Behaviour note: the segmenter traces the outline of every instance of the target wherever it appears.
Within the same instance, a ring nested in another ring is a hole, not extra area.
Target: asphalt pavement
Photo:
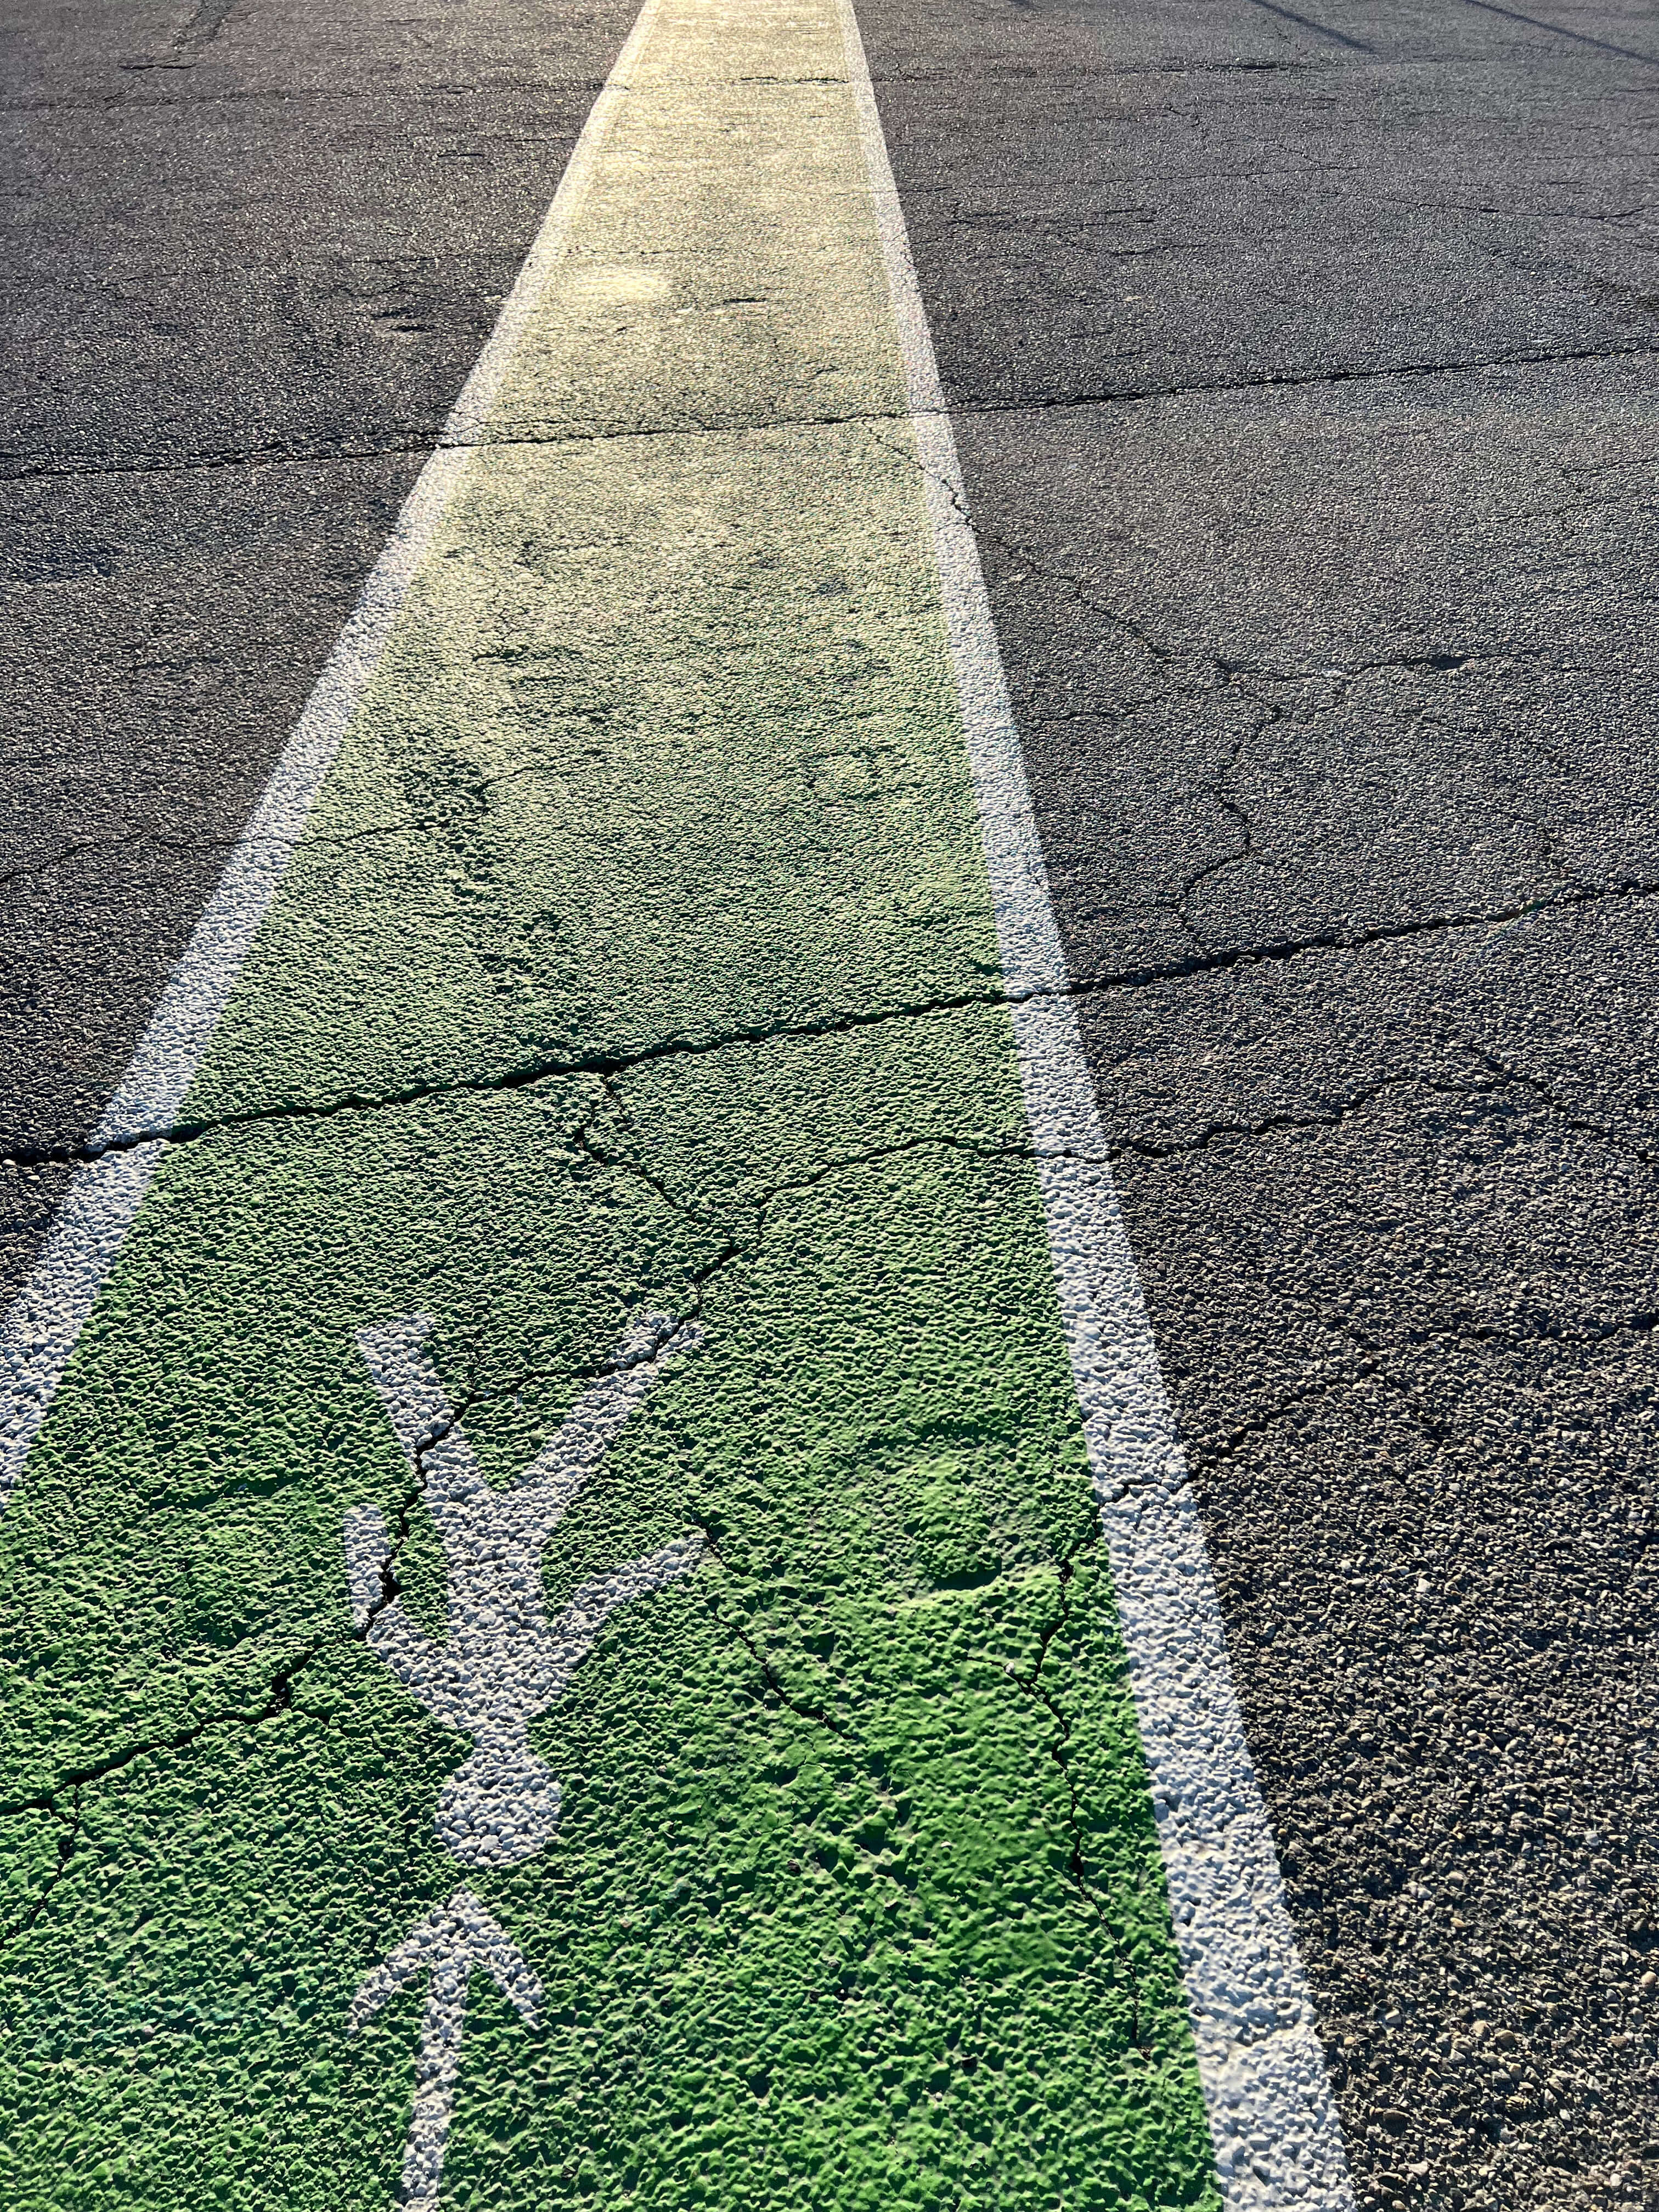
[[[1538,2209],[1659,2202],[1652,1505],[1656,813],[1651,704],[1658,37],[1644,7],[1004,4],[862,3],[858,13],[954,428],[1115,1181],[1204,1522],[1233,1668],[1361,2205]],[[629,8],[245,5],[12,10],[5,37],[12,351],[4,381],[5,750],[4,1269],[21,1283],[84,1146],[497,311],[633,16]]]

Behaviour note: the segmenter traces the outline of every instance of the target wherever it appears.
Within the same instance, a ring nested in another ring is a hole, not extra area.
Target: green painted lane
[[[47,1418],[1,1535],[8,1951],[0,2178],[15,2206],[383,2207],[394,2197],[458,2206],[1209,2206],[1218,2195],[1153,1824],[1022,1108],[932,547],[836,15],[825,7],[669,0],[652,22],[550,288],[283,882],[167,1152]],[[436,1814],[473,1741],[393,1668],[391,1623],[458,1649],[461,1509],[440,1487],[463,1435],[495,1501],[558,1452],[651,1314],[688,1323],[558,1514],[508,1603],[519,1645],[621,1570],[689,1540],[685,1568],[605,1615],[528,1731],[562,1799],[551,1838],[459,1861]],[[473,1971],[443,2133],[419,2057],[440,1987],[437,1954],[353,2027],[353,2001],[412,1935],[465,1889],[528,1978]],[[408,1453],[359,1336],[419,1316],[447,1407]],[[378,1507],[392,1554],[356,1623],[343,1530]],[[410,2179],[417,2138],[442,2164]]]

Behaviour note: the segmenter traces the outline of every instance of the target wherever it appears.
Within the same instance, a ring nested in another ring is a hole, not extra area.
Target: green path
[[[10,2206],[381,2209],[396,2187],[414,2090],[418,1988],[350,2033],[345,2014],[362,1978],[464,1878],[520,1948],[546,1992],[535,2030],[475,1974],[443,2187],[450,2206],[1192,2206],[1218,2201],[1152,1817],[1088,1481],[1006,1015],[990,1005],[997,951],[877,239],[831,9],[667,0],[615,123],[549,300],[429,556],[186,1109],[205,1132],[170,1152],[88,1327],[1,1533],[8,1917],[0,2191]],[[353,1332],[429,1311],[437,1366],[491,1479],[518,1475],[643,1310],[700,1316],[705,1335],[633,1417],[545,1549],[550,1600],[698,1528],[711,1546],[693,1575],[619,1612],[531,1739],[564,1786],[562,1826],[519,1866],[458,1870],[433,1821],[468,1739],[428,1717],[351,1626],[342,1516],[368,1501],[408,1526],[397,1570],[410,1613],[443,1634],[446,1563]]]

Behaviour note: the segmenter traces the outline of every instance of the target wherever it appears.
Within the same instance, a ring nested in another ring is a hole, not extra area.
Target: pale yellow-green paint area
[[[559,281],[530,331],[486,434],[538,437],[806,423],[860,417],[891,422],[905,415],[901,367],[837,19],[830,9],[757,0],[753,6],[664,7],[628,82]]]
[[[214,1053],[190,1109],[208,1116],[264,1107],[275,1060],[312,1103],[624,1058],[672,1038],[708,1041],[996,994],[1000,968],[883,266],[835,17],[761,1],[750,9],[664,7],[611,125],[563,261],[528,330],[463,489],[434,545],[225,1026],[228,1048],[257,1020],[260,1043]],[[411,1028],[398,986],[414,937],[435,983]]]

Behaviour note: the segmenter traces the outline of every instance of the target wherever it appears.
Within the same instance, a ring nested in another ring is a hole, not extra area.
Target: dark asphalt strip
[[[0,1151],[75,1146],[95,1122],[521,261],[588,108],[636,11],[628,0],[549,10],[520,0],[423,10],[263,3],[247,8],[9,6],[2,25],[4,313],[14,337],[0,379],[0,686],[9,702],[0,746]],[[64,1187],[62,1169],[0,1170],[0,1294],[22,1279]],[[250,455],[249,465],[171,471],[156,464],[210,453]]]
[[[1532,2208],[1659,2202],[1656,1800],[1654,1101],[1659,1094],[1659,909],[1598,891],[1659,878],[1652,715],[1656,373],[1650,359],[1659,287],[1645,229],[1655,128],[1639,8],[1575,9],[1572,38],[1471,9],[1325,9],[1325,29],[1252,4],[944,8],[871,0],[865,33],[957,428],[1071,962],[1084,975],[1243,955],[1212,972],[1090,997],[1082,1016],[1131,1231],[1205,1510],[1237,1672],[1366,2205]],[[1261,962],[1251,947],[1395,929],[1455,908],[1466,927]],[[1130,404],[1052,405],[1089,388],[1172,392]]]

